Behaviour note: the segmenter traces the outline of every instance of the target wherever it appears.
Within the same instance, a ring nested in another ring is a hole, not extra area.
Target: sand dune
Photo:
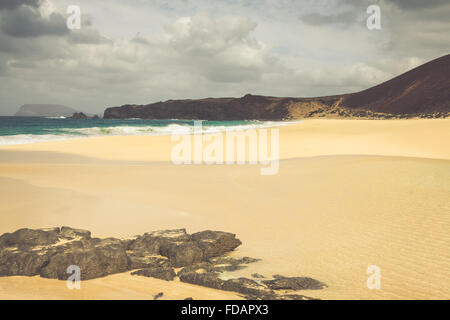
[[[291,276],[310,276],[328,284],[327,289],[302,293],[324,299],[448,299],[450,295],[450,234],[450,144],[450,122],[446,120],[370,121],[349,121],[313,120],[280,129],[281,160],[279,174],[272,176],[261,176],[258,165],[175,166],[168,161],[170,146],[167,137],[119,137],[44,143],[0,148],[0,191],[5,200],[0,207],[0,234],[24,227],[34,228],[63,225],[89,229],[97,236],[112,236],[125,237],[157,229],[186,227],[191,232],[207,229],[235,232],[244,244],[232,255],[262,258],[259,262],[240,272],[247,276],[255,272],[269,276],[275,273]],[[67,290],[64,282],[24,277],[0,278],[0,298],[112,298],[149,298],[160,291],[169,299],[182,299],[186,297],[227,299],[235,295],[180,283],[138,278],[123,274],[85,282],[79,293]],[[382,290],[369,290],[366,285],[368,265],[376,265],[381,268]]]

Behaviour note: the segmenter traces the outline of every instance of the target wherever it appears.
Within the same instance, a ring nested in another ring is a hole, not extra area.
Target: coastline
[[[411,157],[437,159],[450,159],[450,147],[444,145],[442,141],[450,141],[449,119],[415,120],[356,120],[310,119],[297,123],[274,127],[280,130],[280,160],[329,155],[369,155]],[[0,152],[10,151],[19,152],[48,152],[83,157],[95,160],[139,162],[171,162],[171,150],[175,143],[171,141],[171,135],[159,136],[114,136],[96,137],[32,143],[23,145],[8,145],[0,146]]]
[[[207,229],[216,229],[236,233],[244,244],[232,255],[257,257],[263,260],[243,272],[269,274],[273,270],[289,276],[303,275],[313,277],[328,284],[327,289],[302,294],[325,299],[448,299],[450,283],[445,278],[450,266],[449,245],[450,209],[447,202],[450,189],[450,144],[450,120],[308,120],[280,128],[280,172],[275,176],[261,177],[257,165],[223,166],[217,165],[175,166],[170,161],[170,151],[173,145],[169,136],[125,137],[104,137],[0,147],[0,190],[9,201],[2,206],[1,233],[10,232],[23,227],[36,228],[66,225],[92,230],[95,235],[126,237],[157,229],[172,229],[185,227],[192,232]],[[63,282],[32,277],[0,278],[0,298],[40,299],[40,290],[44,296],[67,299],[110,298],[145,298],[163,291],[167,299],[181,299],[192,296],[196,299],[223,299],[236,298],[233,294],[175,282],[167,283],[161,280],[136,278],[125,273],[100,279],[89,280],[80,292],[69,292]],[[379,264],[383,273],[382,291],[368,290],[365,285],[367,265]]]

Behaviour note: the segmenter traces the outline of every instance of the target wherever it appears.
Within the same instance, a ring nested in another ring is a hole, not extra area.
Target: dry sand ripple
[[[113,147],[120,148],[125,138],[90,140],[84,150],[80,142],[63,142],[25,146],[20,149],[31,157],[24,161],[2,160],[2,151],[17,152],[20,148],[4,148],[0,150],[0,189],[3,199],[0,209],[0,234],[26,226],[32,228],[66,225],[92,230],[94,235],[124,237],[157,229],[187,227],[189,232],[212,229],[235,232],[243,243],[235,255],[258,257],[261,261],[239,272],[246,276],[256,272],[268,276],[273,269],[286,276],[309,276],[328,284],[327,289],[301,294],[328,299],[450,299],[450,145],[445,143],[450,135],[450,121],[366,121],[364,125],[355,121],[315,121],[283,128],[280,133],[283,158],[278,175],[268,177],[259,175],[259,168],[254,166],[173,166],[168,160],[161,137],[126,137],[133,142],[123,148],[132,148],[145,140],[157,145],[146,150],[149,161],[145,164],[134,164],[129,161],[146,159],[144,153],[114,156]],[[163,291],[166,298],[233,298],[230,294],[179,283],[167,283],[153,279],[137,279],[126,274],[88,281],[80,292],[68,292],[64,283],[36,278],[0,278],[0,298],[144,298]],[[381,290],[369,290],[366,285],[368,265],[378,265],[381,269]],[[52,149],[57,149],[69,158],[63,161],[52,159]],[[45,161],[36,158],[34,163],[32,151],[49,151]],[[69,160],[72,154],[89,157],[90,161]],[[346,155],[336,151],[336,144],[341,144]]]

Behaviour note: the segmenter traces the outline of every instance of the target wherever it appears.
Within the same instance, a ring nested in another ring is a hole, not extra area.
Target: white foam
[[[16,135],[4,136],[0,136],[0,145],[16,145],[33,143],[42,142],[62,140],[66,140],[70,139],[79,138],[79,136],[61,135],[36,135],[26,134],[24,135]]]
[[[58,134],[52,134],[52,129],[48,130],[49,134],[36,135],[34,134],[24,134],[5,136],[0,136],[0,145],[12,145],[51,141],[107,136],[141,136],[164,135],[170,135],[174,134],[179,135],[194,133],[194,126],[186,124],[170,124],[166,126],[121,126],[101,127],[79,128],[60,128]],[[298,122],[280,122],[268,121],[266,122],[257,122],[232,126],[228,125],[218,126],[211,126],[204,122],[201,133],[213,133],[229,131],[240,131],[283,126]]]

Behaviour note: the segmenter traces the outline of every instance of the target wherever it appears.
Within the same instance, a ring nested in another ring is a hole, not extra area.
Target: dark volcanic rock
[[[47,252],[42,253],[35,251],[30,250],[26,251],[13,251],[5,249],[0,251],[0,276],[34,276],[39,274],[42,267],[49,263],[50,258],[53,253]]]
[[[234,268],[228,269],[224,268],[224,262],[229,262],[228,266],[235,267],[230,264],[231,261],[241,261],[241,263],[250,263],[258,260],[250,258],[234,259],[227,257],[220,257],[212,260],[218,263],[206,262],[186,267],[179,271],[178,274],[180,281],[193,284],[221,290],[236,292],[242,294],[246,299],[253,300],[309,300],[313,298],[295,294],[288,294],[284,292],[277,292],[277,290],[289,290],[294,291],[310,289],[321,289],[327,285],[310,278],[289,278],[276,275],[273,280],[269,280],[265,281],[249,279],[244,277],[239,277],[228,279],[232,274],[228,274],[224,280],[221,276],[225,271],[234,271]]]
[[[175,271],[171,267],[164,265],[162,266],[151,267],[139,270],[131,273],[133,275],[156,278],[159,279],[169,281],[173,280],[176,276],[176,275]]]
[[[225,232],[215,231],[204,231],[202,232],[194,233],[191,238],[196,242],[203,252],[205,259],[209,259],[215,257],[220,256],[228,252],[233,250],[242,244],[240,240],[235,238],[235,234]]]
[[[200,270],[189,272],[182,272],[178,274],[180,281],[215,289],[240,293],[244,295],[249,295],[267,298],[269,296],[275,297],[275,294],[269,289],[253,280],[241,277],[234,279],[224,280],[220,278],[220,273],[203,269],[198,269]]]
[[[305,277],[285,277],[277,275],[271,280],[259,280],[264,277],[258,274],[253,274],[254,279],[237,276],[235,272],[260,260],[248,257],[236,258],[223,255],[233,250],[242,243],[234,234],[218,231],[202,231],[189,236],[185,229],[163,230],[144,234],[133,239],[123,240],[112,238],[92,238],[89,231],[67,227],[46,229],[22,229],[0,236],[0,276],[11,276],[15,275],[30,276],[39,275],[46,278],[65,280],[71,275],[66,272],[70,266],[79,266],[81,273],[81,280],[87,280],[138,269],[132,275],[150,277],[170,281],[177,276],[183,282],[226,291],[237,292],[247,299],[258,300],[301,300],[312,299],[292,291],[311,289],[321,289],[327,285],[316,280]],[[174,268],[183,267],[176,275]],[[289,289],[293,292],[284,292]]]
[[[157,256],[140,256],[136,255],[132,252],[128,251],[130,252],[127,252],[128,260],[128,268],[131,270],[138,269],[142,269],[146,268],[155,267],[165,266],[170,267],[171,265],[170,261],[166,258],[162,258]]]
[[[148,233],[138,237],[134,240],[127,243],[127,250],[132,252],[132,267],[143,267],[139,260],[140,257],[159,255],[167,257],[170,261],[173,267],[182,267],[187,266],[201,262],[213,257],[221,255],[235,248],[242,243],[232,234],[224,232],[207,231],[194,234],[192,236],[187,233],[185,229],[178,229],[174,230],[165,230]]]
[[[156,238],[162,239],[173,242],[186,242],[190,240],[191,240],[191,235],[187,234],[186,229],[182,229],[166,230],[162,230],[156,231],[149,233],[145,234]]]
[[[86,230],[76,229],[75,229],[68,227],[62,226],[60,232],[60,237],[70,240],[78,238],[87,240],[91,238],[91,232]]]
[[[251,279],[243,278],[245,277],[241,277],[236,279],[232,279],[225,281],[223,286],[223,290],[236,292],[247,295],[267,295],[273,293],[264,286]]]
[[[131,270],[138,269],[145,269],[149,268],[152,269],[154,268],[159,269],[163,268],[165,269],[170,268],[171,270],[171,265],[170,261],[166,258],[164,258],[157,256],[150,256],[140,257],[136,256],[131,252],[127,252],[129,263],[129,267],[127,267]]]
[[[106,276],[111,274],[124,272],[128,270],[128,260],[125,249],[120,240],[111,238],[102,240],[94,239],[89,242],[82,244],[78,242],[64,246],[64,251],[59,252],[51,257],[49,263],[41,269],[40,275],[45,278],[51,278],[63,280],[68,279],[67,268],[72,265],[80,267],[82,280],[92,279]]]
[[[191,265],[203,261],[203,253],[201,249],[197,245],[195,242],[189,241],[190,242],[178,243],[170,242],[166,242],[161,246],[160,251],[161,255],[168,257],[172,264],[175,268]]]
[[[67,119],[74,119],[85,120],[90,118],[85,114],[82,112],[79,112],[75,113],[70,117]]]
[[[215,265],[227,264],[234,265],[241,265],[253,263],[260,261],[260,259],[258,259],[247,257],[234,258],[234,257],[223,256],[221,257],[217,257],[209,259],[208,262],[209,262]]]
[[[60,228],[42,229],[35,230],[26,228],[18,230],[13,233],[6,233],[0,237],[0,247],[8,246],[9,247],[15,246],[21,248],[25,247],[38,246],[44,246],[53,244],[57,242],[59,234]]]
[[[165,293],[161,292],[159,293],[153,297],[155,301],[156,300],[160,298],[163,297],[164,294]]]
[[[224,290],[223,288],[225,281],[219,278],[217,273],[213,272],[184,272],[178,274],[180,281],[188,283],[202,286],[215,289]]]
[[[280,300],[319,300],[307,296],[301,295],[292,294],[288,294],[286,295],[282,295],[280,296]]]
[[[203,253],[202,251],[195,242],[191,241],[191,236],[187,234],[186,229],[177,229],[175,230],[163,230],[145,234],[136,238],[133,242],[128,245],[128,250],[132,251],[136,257],[142,257],[160,254],[168,258],[174,267],[182,267],[203,261]]]
[[[268,280],[262,281],[266,286],[274,290],[317,290],[322,289],[327,286],[323,283],[314,279],[306,277],[284,277],[279,275],[275,275],[273,280]]]
[[[147,233],[142,236],[138,236],[136,240],[132,241],[127,244],[127,250],[132,251],[136,256],[140,256],[142,257],[150,255],[158,255],[161,243],[160,239],[153,237]]]
[[[220,278],[220,275],[225,271],[233,271],[237,269],[233,268],[226,270],[223,264],[215,265],[209,262],[205,262],[195,265],[186,267],[179,271],[178,274],[180,281],[193,284],[226,291],[231,291],[247,295],[257,296],[261,297],[274,296],[273,292],[262,284],[259,283],[253,280],[242,277],[229,279],[225,280]],[[230,258],[225,256],[226,261],[230,263]],[[216,259],[217,261],[224,262],[222,259]],[[255,260],[257,259],[246,258],[250,260]],[[233,261],[239,260],[238,258]]]

